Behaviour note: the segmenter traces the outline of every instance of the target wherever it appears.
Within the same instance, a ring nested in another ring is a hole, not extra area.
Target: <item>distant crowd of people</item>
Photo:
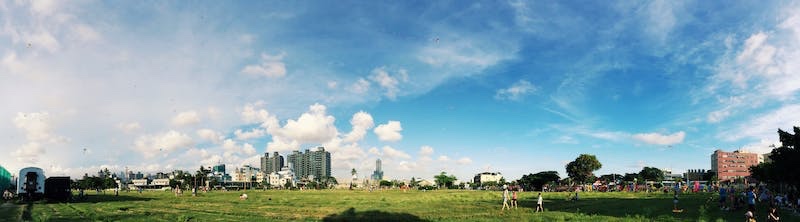
[[[780,218],[778,209],[785,209],[797,213],[800,209],[800,198],[793,194],[774,194],[768,189],[763,187],[759,189],[752,186],[742,190],[738,190],[733,186],[724,186],[716,188],[719,193],[719,208],[724,211],[736,211],[746,206],[746,210],[745,217],[747,221],[755,221],[759,214],[756,207],[757,203],[765,204],[769,206],[768,210],[765,217],[767,221],[780,221]]]

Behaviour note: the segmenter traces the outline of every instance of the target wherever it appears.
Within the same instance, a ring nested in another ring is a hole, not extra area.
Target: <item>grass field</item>
[[[118,197],[110,194],[91,195],[87,201],[75,203],[48,203],[20,204],[4,203],[0,209],[0,221],[237,221],[362,221],[366,220],[389,221],[743,221],[744,210],[729,212],[719,210],[714,199],[709,199],[715,194],[685,194],[680,196],[680,206],[685,212],[677,214],[672,213],[672,198],[671,194],[655,193],[581,193],[580,201],[567,201],[567,193],[544,193],[545,213],[534,213],[536,193],[528,192],[520,194],[519,209],[501,211],[502,201],[501,192],[452,190],[403,192],[396,190],[381,191],[317,190],[300,191],[247,191],[249,199],[244,201],[237,199],[241,191],[202,193],[197,198],[186,194],[176,198],[172,192],[154,191],[141,193],[123,191]],[[784,221],[800,221],[800,217],[796,217],[787,212],[781,212]],[[765,220],[766,206],[759,206],[758,220]]]

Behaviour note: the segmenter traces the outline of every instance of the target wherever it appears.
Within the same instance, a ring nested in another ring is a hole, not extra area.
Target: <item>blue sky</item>
[[[149,172],[191,169],[220,162],[233,166],[256,163],[263,152],[286,152],[323,145],[332,152],[334,176],[345,176],[355,167],[364,177],[374,169],[374,159],[381,158],[388,178],[429,177],[444,170],[464,180],[481,171],[500,171],[510,179],[545,170],[556,170],[565,176],[564,165],[583,153],[595,154],[604,166],[596,174],[638,172],[644,165],[675,170],[710,169],[709,156],[716,149],[767,152],[777,141],[777,129],[800,125],[800,65],[800,5],[790,1],[720,3],[703,1],[536,2],[532,1],[306,2],[256,1],[222,2],[9,1],[0,3],[0,116],[0,152],[7,153],[0,163],[11,170],[36,165],[53,174],[80,175],[107,167],[116,172],[126,168]]]

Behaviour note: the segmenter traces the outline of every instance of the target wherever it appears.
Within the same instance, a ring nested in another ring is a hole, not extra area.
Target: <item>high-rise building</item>
[[[383,180],[383,176],[384,174],[382,170],[381,164],[381,160],[377,158],[376,163],[376,169],[373,173],[371,177],[372,180],[379,181]]]
[[[718,180],[733,180],[733,179],[746,177],[750,175],[749,168],[751,166],[758,165],[758,154],[737,151],[731,152],[725,152],[721,150],[716,150],[711,156],[711,170],[716,172]]]
[[[288,164],[295,173],[295,177],[319,181],[324,178],[330,177],[331,173],[331,158],[329,152],[325,151],[324,147],[317,147],[317,150],[313,151],[306,149],[304,153],[297,151],[293,151],[291,154],[287,155]]]
[[[267,174],[280,171],[281,169],[284,165],[284,157],[280,156],[278,152],[274,152],[272,157],[269,156],[269,153],[265,153],[263,157],[261,157],[261,166],[262,172],[266,173]]]

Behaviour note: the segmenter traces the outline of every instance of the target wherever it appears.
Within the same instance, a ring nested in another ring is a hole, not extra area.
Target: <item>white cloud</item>
[[[365,93],[369,90],[370,84],[370,82],[365,79],[361,78],[360,78],[350,87],[350,91],[354,92],[352,93],[361,94]]]
[[[224,138],[220,133],[214,130],[210,129],[201,129],[196,131],[196,133],[201,139],[212,142],[216,144],[221,142]]]
[[[338,86],[338,82],[334,81],[328,81],[327,83],[327,87],[330,89],[336,89]]]
[[[569,144],[578,144],[578,141],[574,138],[570,136],[565,135],[560,137],[554,141],[554,143]]]
[[[535,87],[529,82],[525,80],[519,80],[507,88],[502,89],[498,89],[496,93],[494,98],[500,100],[505,100],[518,101],[522,100],[525,96],[529,95],[536,91],[536,87]]]
[[[134,149],[141,152],[144,157],[149,158],[161,154],[167,155],[168,154],[179,149],[190,148],[193,144],[191,137],[183,133],[172,130],[159,135],[145,135],[137,138],[134,144]]]
[[[454,67],[468,69],[482,69],[493,65],[510,57],[507,52],[508,48],[514,48],[501,43],[497,41],[478,41],[461,36],[451,35],[441,37],[439,43],[434,43],[422,48],[417,57],[420,61],[435,67]]]
[[[272,78],[282,77],[286,75],[287,70],[284,62],[282,61],[286,54],[285,52],[281,52],[280,54],[276,55],[271,55],[264,53],[261,54],[261,58],[262,60],[260,64],[248,65],[243,68],[241,72],[247,74],[257,76],[262,76]]]
[[[277,132],[271,132],[273,135],[298,141],[300,143],[321,143],[329,141],[338,135],[338,130],[334,125],[335,119],[333,116],[327,115],[325,105],[315,104],[310,106],[308,112],[302,114],[297,120],[289,119],[283,127],[275,130]]]
[[[368,152],[370,154],[377,155],[381,155],[381,152],[375,147],[373,147],[369,149]]]
[[[142,128],[140,124],[137,122],[132,122],[128,123],[119,123],[116,127],[126,133],[132,133],[137,131],[141,129]]]
[[[259,109],[263,104],[262,100],[258,102],[246,104],[243,108],[241,114],[240,112],[242,121],[246,124],[261,123],[263,128],[270,130],[274,129],[280,126],[277,117],[270,114],[267,110],[263,109]]]
[[[646,133],[634,134],[632,137],[637,140],[650,144],[661,145],[670,145],[677,144],[683,142],[685,136],[685,132],[681,131],[669,135],[665,135],[657,133]]]
[[[731,113],[729,110],[725,109],[721,110],[714,111],[708,114],[707,121],[710,123],[716,123],[721,121],[725,119],[732,114]]]
[[[471,159],[467,157],[464,157],[457,160],[457,162],[458,164],[463,165],[468,165],[472,163],[472,160]]]
[[[287,139],[285,138],[273,135],[272,139],[267,145],[267,151],[270,152],[282,152],[289,151],[298,150],[300,146],[300,143],[296,140]]]
[[[777,129],[781,129],[788,130],[797,124],[797,120],[800,120],[800,105],[787,105],[773,111],[754,115],[755,117],[742,122],[730,130],[720,132],[717,136],[727,141],[733,141],[745,138],[759,139],[770,138],[777,140]]]
[[[17,161],[30,164],[35,164],[39,162],[40,156],[44,155],[46,152],[40,143],[36,142],[30,142],[25,144],[12,153],[12,157],[13,156],[17,157]]]
[[[65,142],[69,139],[52,134],[52,121],[48,112],[44,112],[24,113],[18,112],[13,121],[16,127],[25,131],[27,139],[31,141],[48,142],[54,143]]]
[[[758,142],[748,144],[742,147],[741,150],[748,152],[761,154],[770,153],[774,148],[779,147],[781,146],[781,142],[777,141],[773,141],[768,139],[762,139]]]
[[[237,129],[234,133],[237,139],[242,140],[247,140],[254,139],[262,137],[266,134],[266,130],[258,128],[255,128],[249,131],[242,131],[241,129]]]
[[[222,146],[225,151],[224,156],[226,156],[230,157],[237,154],[252,155],[254,155],[256,152],[255,148],[250,144],[249,143],[245,143],[241,145],[239,145],[234,141],[230,139],[225,139],[227,140],[223,141]]]
[[[410,158],[410,155],[400,150],[395,149],[389,146],[384,146],[382,149],[382,156],[388,158],[402,158],[406,159]]]
[[[366,134],[368,130],[374,127],[374,122],[372,117],[370,114],[363,111],[359,111],[353,115],[350,121],[352,128],[351,132],[347,134],[344,138],[344,142],[351,143],[359,141],[363,139]]]
[[[83,24],[78,24],[73,27],[73,31],[77,38],[82,41],[88,41],[86,42],[96,41],[100,39],[101,35],[95,30],[91,27],[87,25]]]
[[[394,76],[389,74],[385,67],[380,67],[373,70],[372,74],[369,78],[380,86],[385,90],[385,96],[390,99],[395,99],[399,90],[398,85],[401,81],[407,81],[408,75],[406,70],[402,69],[398,70],[396,75]],[[396,76],[401,76],[399,81]]]
[[[439,156],[437,160],[440,161],[445,162],[450,160],[448,156],[442,155],[440,156]]]
[[[422,156],[429,156],[434,153],[434,151],[433,147],[427,145],[423,145],[425,146],[420,147],[419,155]]]
[[[374,133],[378,136],[380,141],[388,141],[393,142],[398,141],[402,139],[402,135],[400,133],[402,130],[401,122],[397,121],[388,121],[388,123],[379,125],[374,129]]]
[[[199,116],[197,112],[192,110],[193,111],[188,111],[182,112],[175,116],[172,120],[172,124],[176,126],[184,126],[189,125],[196,124],[200,122],[200,120]]]

